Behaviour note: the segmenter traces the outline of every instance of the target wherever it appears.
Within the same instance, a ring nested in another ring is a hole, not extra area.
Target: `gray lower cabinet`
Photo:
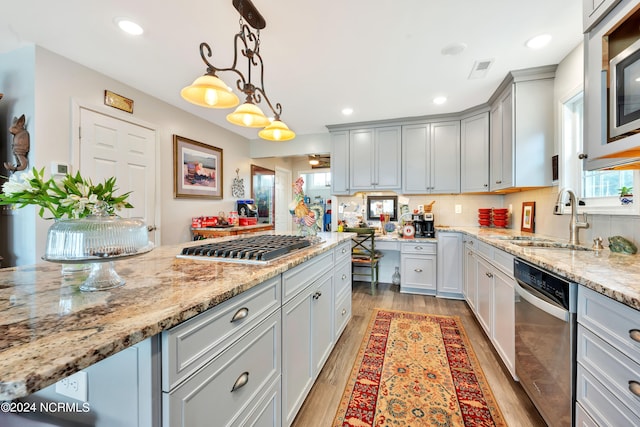
[[[401,281],[400,292],[405,293],[410,293],[432,295],[436,294],[437,284],[437,243],[415,241],[411,243],[401,243]]]
[[[328,253],[310,261],[314,263],[310,266],[301,265],[285,273],[283,279],[284,294],[288,295],[283,302],[282,311],[282,329],[283,333],[282,348],[283,365],[282,386],[282,401],[283,425],[289,426],[293,421],[333,347],[335,332],[333,326],[334,311],[333,288],[333,253]],[[287,292],[287,288],[297,289],[297,292]]]
[[[576,419],[586,420],[585,424],[575,425],[622,426],[640,425],[640,312],[580,285],[578,289],[578,306],[577,310],[578,330],[577,344]]]
[[[439,232],[437,246],[437,296],[455,299],[463,299],[463,289],[462,248],[462,235],[459,233]]]

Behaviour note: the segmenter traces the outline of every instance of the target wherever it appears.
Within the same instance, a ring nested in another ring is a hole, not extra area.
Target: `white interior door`
[[[116,176],[117,194],[132,191],[128,201],[135,207],[118,212],[120,216],[128,218],[141,218],[150,229],[149,237],[151,241],[155,241],[155,172],[155,130],[86,109],[80,108],[80,158],[79,168],[83,177],[90,177],[95,184],[112,176]]]
[[[278,233],[292,233],[292,217],[289,211],[288,206],[292,199],[292,172],[289,170],[276,167],[275,172],[275,231]]]

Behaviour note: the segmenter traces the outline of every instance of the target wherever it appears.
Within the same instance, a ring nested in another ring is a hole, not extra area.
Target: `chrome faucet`
[[[589,228],[589,224],[587,221],[587,217],[586,212],[583,217],[584,219],[582,222],[578,221],[578,204],[576,196],[572,189],[562,188],[558,194],[554,210],[554,215],[561,215],[564,213],[565,201],[565,194],[569,194],[569,201],[572,210],[570,224],[569,244],[579,245],[579,228]]]

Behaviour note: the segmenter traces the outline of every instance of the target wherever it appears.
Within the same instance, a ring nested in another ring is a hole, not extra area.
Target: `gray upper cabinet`
[[[403,182],[402,189],[404,194],[460,193],[460,121],[452,121],[402,126],[402,156]]]
[[[490,179],[489,186],[491,191],[519,188],[549,186],[552,182],[552,173],[551,160],[554,153],[554,112],[553,95],[555,71],[556,66],[548,66],[525,70],[511,72],[503,82],[491,101],[490,124],[491,128],[490,149]]]
[[[370,190],[401,190],[401,126],[351,130],[349,141],[349,160],[350,192]]]
[[[583,0],[583,32],[588,32],[606,16],[621,0]]]
[[[349,187],[349,131],[338,131],[336,132],[331,132],[331,184],[332,194],[337,195],[346,195],[350,194]]]
[[[478,192],[489,192],[489,112],[485,112],[461,120],[461,193]]]

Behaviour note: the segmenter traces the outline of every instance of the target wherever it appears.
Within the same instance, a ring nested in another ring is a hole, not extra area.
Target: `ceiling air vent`
[[[493,58],[489,60],[475,61],[473,67],[469,76],[469,79],[475,79],[484,78],[486,75],[493,62]]]

